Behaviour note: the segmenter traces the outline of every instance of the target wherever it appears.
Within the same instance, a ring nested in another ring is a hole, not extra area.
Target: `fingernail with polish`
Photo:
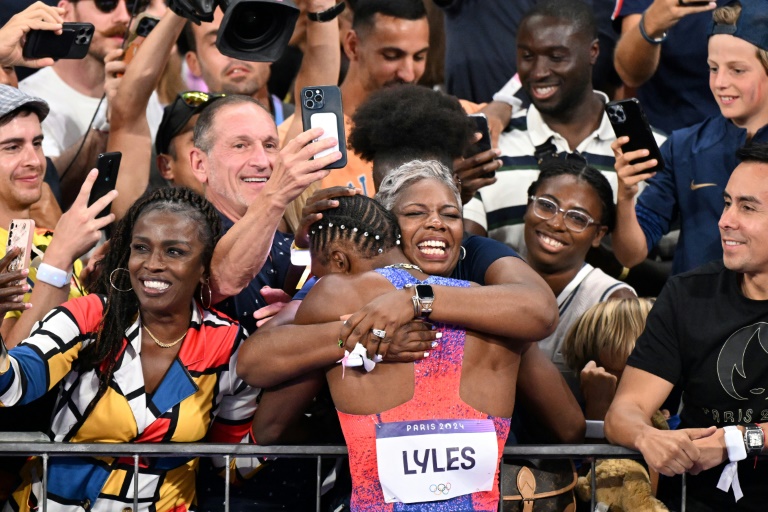
[[[438,339],[442,338],[442,332],[437,332],[436,334],[436,338]]]
[[[431,345],[431,346],[433,349],[437,347],[438,346],[438,342],[437,341],[433,341]]]
[[[424,356],[425,358],[429,357],[429,352],[424,352]]]

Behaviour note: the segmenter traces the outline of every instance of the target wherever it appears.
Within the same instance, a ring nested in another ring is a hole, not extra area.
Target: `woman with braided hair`
[[[165,188],[138,199],[118,225],[100,277],[91,295],[69,301],[50,312],[36,327],[29,338],[8,352],[0,348],[0,403],[7,406],[31,402],[58,384],[59,396],[48,435],[55,441],[124,443],[129,442],[240,442],[250,431],[258,391],[245,385],[233,372],[238,349],[246,334],[238,324],[210,309],[210,290],[206,284],[211,258],[221,228],[219,218],[211,203],[187,188]],[[97,458],[74,456],[50,459],[47,484],[49,512],[79,506],[87,510],[119,510],[133,505],[133,458]],[[198,459],[193,457],[143,459],[137,476],[140,510],[165,511],[190,509],[195,503],[195,475]],[[13,510],[29,510],[42,500],[41,462],[33,458],[23,470],[24,484],[11,496]],[[9,258],[0,259],[0,283],[7,283]]]

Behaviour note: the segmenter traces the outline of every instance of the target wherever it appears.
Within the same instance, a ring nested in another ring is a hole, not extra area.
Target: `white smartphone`
[[[6,252],[13,247],[17,247],[21,248],[21,253],[9,264],[9,270],[14,271],[21,270],[29,267],[35,226],[34,220],[28,219],[12,219],[8,233]]]

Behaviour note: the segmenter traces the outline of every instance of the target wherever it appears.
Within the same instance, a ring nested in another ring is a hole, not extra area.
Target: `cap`
[[[50,110],[47,102],[40,98],[28,95],[16,88],[6,85],[0,84],[0,118],[24,106],[32,109],[37,113],[41,121],[47,116]]]
[[[739,0],[741,7],[741,13],[735,25],[718,24],[713,21],[708,35],[723,34],[728,34],[742,39],[756,46],[761,49],[768,51],[768,1],[764,0]]]
[[[163,116],[159,126],[155,141],[156,154],[167,154],[169,150],[171,140],[180,133],[184,127],[194,115],[199,113],[212,102],[224,96],[221,94],[212,94],[196,91],[186,91],[179,94],[174,102],[164,108]]]

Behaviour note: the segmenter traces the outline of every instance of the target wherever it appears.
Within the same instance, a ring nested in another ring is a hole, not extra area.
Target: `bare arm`
[[[517,381],[517,396],[523,406],[540,427],[546,429],[561,443],[580,443],[584,441],[586,426],[585,418],[577,401],[560,372],[539,348],[536,343],[532,343],[522,354]]]
[[[651,416],[662,404],[673,388],[673,384],[648,372],[628,366],[623,374],[615,397],[605,417],[605,434],[610,442],[640,451],[651,469],[668,476],[682,473],[692,468],[699,459],[701,450],[692,441],[710,436],[716,432],[716,427],[695,429],[667,430],[658,430],[651,425]]]
[[[306,42],[302,63],[295,80],[294,96],[296,100],[296,110],[284,140],[288,141],[294,138],[303,130],[302,123],[300,94],[303,87],[319,85],[336,85],[339,77],[341,62],[341,53],[339,41],[339,22],[337,18],[329,22],[315,22],[311,21],[307,22]],[[308,0],[307,5],[307,12],[320,12],[328,9],[336,5],[336,0]]]
[[[112,211],[119,220],[148,187],[152,146],[151,134],[146,116],[146,109],[150,98],[170,57],[170,53],[187,20],[178,16],[169,9],[161,20],[143,42],[131,64],[125,69],[114,100],[111,104],[110,134],[107,151],[122,151],[121,171],[118,175],[116,189],[121,193],[112,205]]]
[[[44,255],[44,263],[67,272],[71,271],[75,260],[92,248],[100,238],[100,230],[113,221],[115,217],[111,214],[97,220],[96,215],[113,200],[117,193],[113,191],[101,198],[88,208],[87,204],[91,188],[97,176],[95,170],[88,175],[80,193],[70,209],[63,215],[56,226],[52,240]],[[16,322],[8,325],[9,331],[6,340],[9,348],[17,344],[28,336],[34,324],[39,321],[52,309],[68,300],[70,284],[58,288],[38,280],[35,285],[29,301],[32,308],[24,312]]]
[[[622,145],[629,141],[628,137],[621,137],[611,144],[616,160],[614,167],[617,172],[618,183],[616,213],[616,225],[612,234],[612,247],[615,255],[622,265],[630,268],[639,264],[647,258],[648,250],[646,238],[637,218],[635,208],[635,197],[638,191],[638,185],[641,181],[652,178],[656,173],[645,172],[657,164],[656,158],[633,165],[628,162],[648,154],[648,150],[640,150],[624,154],[621,150]]]
[[[317,153],[336,144],[334,137],[312,142],[323,132],[318,128],[302,133],[282,149],[260,198],[251,204],[242,218],[238,220],[216,245],[211,266],[211,285],[215,303],[237,294],[253,280],[262,267],[269,253],[275,232],[288,204],[312,183],[325,177],[330,171],[322,169],[339,159],[342,155],[337,151],[321,158],[310,160]],[[193,169],[197,168],[194,161],[196,156],[193,150]]]
[[[622,18],[621,36],[616,46],[614,57],[614,65],[623,82],[630,87],[639,87],[651,78],[658,68],[661,51],[661,45],[648,42],[642,37],[639,27],[641,19],[641,14],[632,14]],[[646,11],[643,27],[648,36],[653,39],[659,38],[676,24],[682,18],[687,15],[711,10],[715,8],[715,1],[703,7],[687,6],[681,6],[677,0],[655,0]]]
[[[429,321],[444,322],[462,326],[468,329],[502,337],[514,341],[537,341],[545,338],[555,330],[558,319],[558,312],[554,295],[544,280],[523,261],[514,257],[504,257],[494,262],[486,272],[486,286],[465,288],[446,286],[433,286],[435,299]],[[412,290],[404,289],[384,294],[362,308],[346,321],[340,336],[350,346],[363,339],[374,326],[389,333],[413,319]]]

